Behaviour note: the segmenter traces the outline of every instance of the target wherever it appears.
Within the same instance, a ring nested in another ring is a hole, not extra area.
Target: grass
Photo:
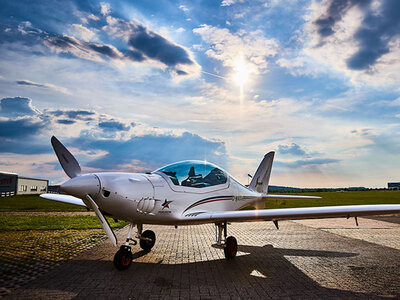
[[[400,191],[350,191],[348,192],[325,192],[305,193],[304,195],[315,196],[319,196],[323,198],[321,199],[270,199],[266,201],[265,208],[285,208],[304,207],[323,206],[346,205],[356,205],[379,204],[400,204]],[[298,194],[303,196],[302,192]]]
[[[96,216],[0,216],[0,230],[3,231],[35,230],[65,230],[74,229],[78,230],[93,229],[100,229],[102,228]],[[129,223],[122,221],[116,222],[110,218],[106,218],[113,229],[121,228],[127,225]]]
[[[37,195],[15,195],[17,196],[5,197],[0,197],[0,212],[13,211],[86,211],[86,208],[45,199],[41,198]]]

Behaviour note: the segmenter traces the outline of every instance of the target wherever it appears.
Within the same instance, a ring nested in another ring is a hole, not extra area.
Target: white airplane
[[[352,217],[393,213],[400,213],[400,205],[365,205],[270,209],[263,209],[266,200],[273,198],[315,199],[321,197],[286,195],[268,195],[268,185],[274,156],[274,152],[269,152],[261,162],[248,187],[241,184],[221,168],[208,162],[192,160],[177,162],[148,173],[119,173],[115,172],[82,174],[79,164],[70,152],[53,136],[51,140],[54,150],[65,172],[71,179],[61,185],[61,189],[67,194],[41,194],[43,198],[82,206],[93,209],[110,241],[117,247],[117,239],[105,217],[109,216],[117,220],[123,220],[130,223],[126,241],[114,255],[114,264],[118,270],[128,269],[133,259],[130,245],[135,245],[137,241],[131,238],[133,229],[137,226],[137,237],[143,250],[150,251],[156,242],[155,232],[149,230],[143,231],[143,224],[184,225],[215,223],[218,229],[215,247],[223,249],[227,259],[235,258],[237,251],[237,242],[234,236],[227,237],[227,226],[230,222],[273,221],[278,230],[278,220],[342,217]],[[239,210],[249,205],[255,206],[257,210]]]

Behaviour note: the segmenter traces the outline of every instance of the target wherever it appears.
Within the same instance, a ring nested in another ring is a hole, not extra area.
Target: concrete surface
[[[237,237],[240,252],[234,260],[226,261],[222,251],[209,246],[215,241],[215,229],[213,225],[190,226],[177,228],[160,226],[145,226],[145,229],[153,229],[157,235],[157,242],[152,251],[146,254],[137,246],[133,247],[135,259],[129,270],[117,271],[113,266],[112,259],[117,249],[105,241],[14,291],[5,299],[64,299],[79,298],[114,299],[151,299],[164,298],[199,299],[292,299],[327,299],[400,298],[400,280],[399,216],[391,219],[379,220],[359,218],[360,228],[355,228],[354,219],[349,220],[343,219],[281,222],[278,231],[271,222],[241,223],[233,224],[228,227],[228,234]],[[118,233],[120,243],[124,240],[127,228]]]

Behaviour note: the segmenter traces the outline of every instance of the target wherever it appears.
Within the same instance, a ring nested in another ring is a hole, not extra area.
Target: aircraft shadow
[[[168,264],[149,262],[134,262],[128,270],[122,271],[117,271],[109,260],[76,259],[62,265],[57,269],[39,278],[28,285],[19,289],[8,297],[22,298],[28,295],[35,298],[36,293],[46,292],[46,297],[53,295],[66,298],[127,298],[131,297],[137,299],[153,297],[168,298],[231,298],[254,298],[273,299],[286,297],[295,298],[321,298],[382,299],[370,294],[323,287],[304,273],[288,260],[284,256],[307,257],[324,257],[336,259],[355,257],[358,253],[295,249],[275,248],[271,245],[259,246],[240,245],[238,250],[249,254],[239,256],[232,260],[220,259],[189,263],[178,263]],[[135,259],[152,254],[140,251],[133,254]]]

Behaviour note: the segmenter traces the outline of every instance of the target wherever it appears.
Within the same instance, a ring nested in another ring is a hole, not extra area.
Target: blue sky
[[[396,0],[254,1],[233,0],[199,1],[67,1],[1,1],[0,17],[0,169],[30,176],[48,177],[55,184],[66,179],[57,162],[50,145],[50,135],[56,135],[76,156],[85,171],[149,171],[178,160],[204,159],[222,166],[243,183],[247,183],[247,174],[254,172],[265,153],[272,150],[276,152],[271,184],[304,187],[366,186],[382,187],[389,181],[400,180],[400,35],[400,2]]]

